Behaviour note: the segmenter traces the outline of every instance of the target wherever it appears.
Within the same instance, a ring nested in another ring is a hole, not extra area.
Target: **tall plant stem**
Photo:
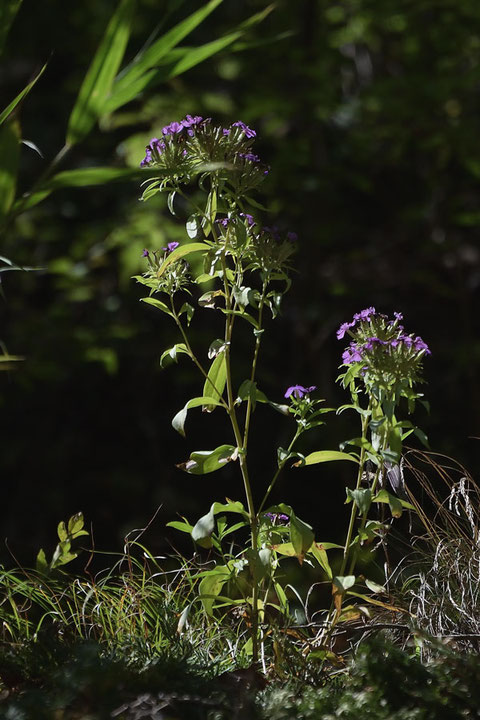
[[[268,276],[263,281],[261,296],[258,309],[258,332],[256,339],[251,371],[250,378],[250,382],[253,383],[255,378],[258,359],[262,336],[261,332],[262,328],[263,312],[265,300],[265,295],[268,284]],[[245,418],[245,423],[243,439],[243,445],[245,452],[247,447],[249,435],[251,415],[252,413],[253,405],[251,397],[249,395],[247,402],[247,406]]]
[[[343,555],[339,576],[343,576],[347,565],[355,522],[357,514],[357,507],[354,501],[352,501],[352,506]],[[360,455],[358,471],[356,485],[355,489],[359,490],[361,483],[364,470],[365,458],[366,453],[364,445],[362,446]],[[368,412],[362,416],[362,439],[366,439],[368,424],[370,413]],[[372,408],[369,402],[368,411]]]
[[[226,381],[228,410],[238,450],[240,466],[247,503],[251,532],[251,546],[254,551],[258,551],[258,526],[250,480],[248,470],[246,449],[239,425],[234,403],[230,357],[230,351],[234,319],[234,315],[230,314],[232,307],[232,300],[227,278],[227,266],[224,252],[221,257],[223,273],[225,300],[225,307],[227,311],[225,326]],[[251,620],[252,654],[253,662],[258,663],[258,583],[254,580],[252,584],[252,609]]]

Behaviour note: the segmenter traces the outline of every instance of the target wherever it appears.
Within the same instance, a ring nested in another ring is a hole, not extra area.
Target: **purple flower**
[[[311,386],[307,388],[299,385],[290,386],[285,393],[284,398],[288,398],[292,396],[296,399],[301,399],[304,395],[314,391],[316,388],[316,386]]]
[[[255,224],[255,221],[252,215],[247,213],[240,213],[240,217],[242,217],[246,220],[249,227]]]
[[[362,356],[358,347],[352,343],[342,354],[342,359],[344,364],[351,364],[355,362],[359,362],[362,361]]]
[[[147,257],[149,256],[149,252],[148,249],[144,249],[142,253],[142,257]]]
[[[256,163],[260,162],[260,157],[253,153],[249,152],[247,153],[239,153],[238,155],[239,157],[251,162]]]
[[[387,341],[384,341],[377,337],[370,337],[372,338],[368,338],[367,342],[365,343],[364,348],[367,350],[372,350],[375,346],[376,345],[384,345],[388,344]]]
[[[363,310],[359,313],[354,314],[354,320],[359,322],[364,321],[368,321],[370,320],[372,316],[376,314],[376,311],[374,307],[370,307]]]
[[[145,167],[149,165],[153,161],[157,160],[162,153],[165,149],[165,143],[157,138],[152,138],[150,142],[146,147],[146,153],[145,158],[141,161],[140,166]]]
[[[403,314],[399,312],[394,312],[394,314],[396,321],[401,322],[399,321],[403,320]]]
[[[167,244],[167,247],[162,248],[162,250],[167,251],[165,252],[170,253],[174,251],[179,245],[179,243],[175,241],[172,242]]]
[[[230,129],[226,128],[224,128],[223,127],[222,132],[224,136],[228,136],[230,133]]]
[[[343,323],[337,331],[336,335],[339,340],[343,339],[346,333],[350,328],[355,326],[355,321],[349,323],[347,322]]]
[[[165,137],[172,134],[176,134],[182,131],[183,127],[183,123],[175,122],[175,121],[162,128],[162,133]]]
[[[244,123],[242,121],[238,121],[234,123],[233,123],[231,127],[240,127],[243,131],[245,135],[247,138],[251,138],[256,137],[256,131],[250,128]]]
[[[264,513],[265,517],[268,517],[273,525],[277,524],[278,525],[288,524],[290,519],[288,515],[281,513],[268,513]]]
[[[413,341],[413,344],[414,348],[417,352],[424,351],[426,355],[431,355],[431,352],[427,344],[423,341],[421,337],[417,336]]]
[[[297,233],[290,231],[288,232],[287,233],[287,240],[291,242],[297,242],[298,238],[298,237]]]
[[[225,228],[227,227],[229,222],[230,222],[229,218],[226,217],[226,218],[217,219],[216,222],[220,225],[221,225]]]
[[[194,134],[194,126],[198,125],[203,122],[203,118],[200,116],[196,116],[192,117],[191,115],[187,115],[184,120],[180,121],[182,126],[187,129],[187,134],[192,137]]]

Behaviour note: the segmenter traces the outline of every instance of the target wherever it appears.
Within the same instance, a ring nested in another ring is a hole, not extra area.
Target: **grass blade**
[[[44,72],[47,66],[47,62],[44,65],[35,77],[14,99],[0,114],[0,126],[4,123],[15,108],[21,101],[30,91]]]

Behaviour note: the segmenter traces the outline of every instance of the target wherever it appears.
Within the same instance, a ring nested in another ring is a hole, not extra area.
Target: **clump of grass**
[[[412,558],[402,572],[411,574],[405,586],[410,596],[410,611],[414,614],[416,624],[425,634],[441,638],[466,651],[478,652],[480,648],[480,489],[466,469],[451,459],[437,454],[412,451],[406,456],[405,467],[411,478],[407,488],[411,501],[415,506],[424,531],[415,539]]]

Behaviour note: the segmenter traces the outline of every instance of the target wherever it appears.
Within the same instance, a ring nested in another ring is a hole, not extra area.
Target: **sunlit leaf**
[[[201,251],[209,250],[210,246],[205,243],[198,242],[196,243],[191,243],[179,246],[172,252],[168,255],[159,269],[156,277],[161,277],[169,265],[190,254]]]
[[[172,421],[172,425],[175,430],[185,437],[184,425],[187,417],[188,410],[196,407],[208,405],[209,406],[215,406],[220,404],[220,402],[209,396],[202,396],[191,399],[187,402],[183,409],[178,412],[174,417]]]
[[[171,50],[197,27],[201,24],[206,17],[220,4],[223,0],[210,0],[201,8],[179,23],[160,38],[144,51],[138,54],[134,61],[124,70],[113,85],[110,97],[103,107],[104,113],[110,113],[134,99],[141,92],[147,87],[167,78],[169,74],[156,69],[160,63]]]
[[[116,75],[122,61],[129,37],[132,24],[132,18],[135,0],[121,0],[108,25],[105,33],[85,77],[69,120],[66,138],[66,144],[71,145],[76,144],[86,136],[103,112],[106,101],[109,95]]]
[[[300,462],[294,464],[294,468],[304,464],[309,465],[340,460],[350,461],[358,464],[359,460],[356,456],[346,453],[338,451],[316,451],[306,456],[304,463]]]
[[[222,399],[227,377],[226,362],[226,355],[224,351],[215,357],[212,363],[205,381],[203,391],[203,395],[215,398],[217,401],[216,405]],[[215,405],[205,405],[205,409],[210,412],[214,409]]]
[[[235,459],[235,447],[230,445],[222,445],[211,451],[200,451],[192,452],[187,462],[176,465],[181,469],[191,474],[199,475],[206,474],[213,472],[221,468],[227,463]]]

